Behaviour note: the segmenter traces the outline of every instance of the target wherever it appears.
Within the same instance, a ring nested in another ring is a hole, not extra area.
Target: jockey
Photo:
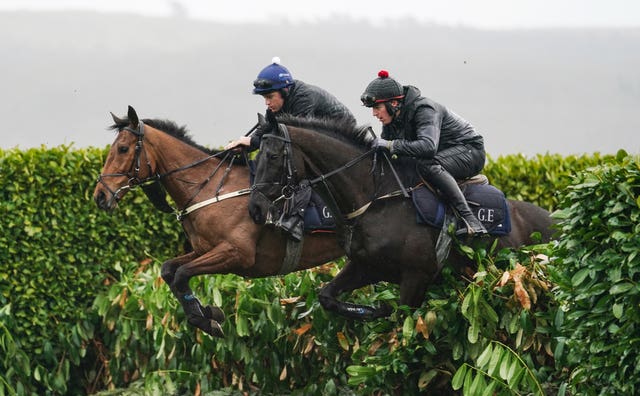
[[[470,123],[444,106],[423,96],[418,88],[409,85],[404,86],[391,77],[386,70],[380,70],[377,78],[369,83],[361,97],[364,106],[372,108],[372,115],[379,119],[383,126],[381,136],[372,142],[373,147],[387,151],[394,155],[412,157],[418,160],[417,170],[431,185],[438,189],[445,200],[449,202],[464,223],[467,235],[480,235],[488,232],[472,212],[456,181],[472,177],[481,171],[485,162],[485,154],[483,138],[478,134]]]
[[[299,80],[295,80],[287,68],[281,65],[279,57],[274,57],[271,64],[262,69],[253,83],[254,87],[253,94],[263,95],[267,109],[267,119],[274,115],[286,114],[294,116],[321,118],[343,119],[351,123],[355,126],[357,121],[349,109],[331,94],[323,89]],[[252,150],[258,149],[260,145],[260,139],[265,132],[263,128],[258,127],[251,136],[243,137],[228,144],[224,149],[228,149],[240,146],[247,146]]]

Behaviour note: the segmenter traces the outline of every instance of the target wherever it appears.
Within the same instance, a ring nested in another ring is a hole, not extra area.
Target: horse
[[[232,164],[229,158],[238,156],[228,151],[214,152],[194,143],[184,127],[178,127],[173,121],[153,119],[140,120],[134,108],[129,106],[126,118],[119,118],[111,113],[114,123],[110,128],[117,131],[95,188],[93,198],[99,208],[111,212],[130,189],[161,183],[161,188],[172,198],[192,251],[166,261],[162,264],[161,276],[183,308],[189,323],[214,337],[224,337],[221,324],[226,317],[220,308],[212,305],[203,306],[190,288],[189,281],[194,276],[209,274],[235,274],[250,278],[280,275],[321,265],[345,255],[332,233],[315,233],[306,235],[297,254],[288,254],[288,236],[271,227],[265,227],[255,224],[248,215],[249,169],[246,161]],[[156,206],[166,209],[157,187],[150,189]]]
[[[400,304],[416,308],[422,304],[429,284],[436,280],[441,268],[436,250],[438,239],[451,233],[416,223],[416,208],[409,196],[413,190],[404,186],[421,179],[415,170],[415,163],[398,158],[394,161],[406,168],[404,172],[397,172],[392,160],[369,148],[372,137],[365,127],[353,127],[337,121],[288,118],[280,118],[269,134],[263,134],[249,206],[250,215],[257,224],[264,224],[276,211],[281,211],[280,204],[296,197],[297,192],[313,187],[325,201],[335,218],[338,235],[349,260],[335,278],[322,288],[319,294],[320,303],[324,308],[351,318],[366,320],[388,316],[392,310],[386,304],[379,307],[353,304],[338,300],[339,293],[347,293],[364,286],[382,281],[398,284],[400,291]],[[477,238],[462,237],[459,242],[491,244],[497,238],[497,247],[516,247],[550,239],[553,233],[552,220],[548,211],[533,204],[521,201],[506,200],[512,226],[508,235]],[[445,262],[459,269],[476,267],[471,260],[452,248]]]

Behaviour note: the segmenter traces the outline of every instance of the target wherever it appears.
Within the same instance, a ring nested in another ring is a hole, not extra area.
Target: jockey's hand
[[[392,143],[392,141],[381,138],[377,137],[379,138],[376,138],[372,141],[371,148],[374,148],[378,150],[378,151],[385,150],[389,152],[391,151]]]
[[[251,138],[248,136],[244,136],[236,140],[231,142],[226,145],[224,149],[226,150],[231,149],[235,149],[235,151],[239,151],[243,149],[244,148],[249,147],[251,142]]]

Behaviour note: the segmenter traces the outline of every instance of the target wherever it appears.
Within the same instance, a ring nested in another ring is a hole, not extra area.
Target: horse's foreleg
[[[407,305],[412,308],[416,308],[420,306],[424,300],[426,291],[429,283],[432,277],[423,273],[406,271],[403,274],[400,284],[400,305]]]
[[[219,307],[210,305],[204,306],[201,303],[194,295],[187,283],[187,289],[179,290],[175,285],[175,275],[177,271],[181,266],[193,261],[198,256],[192,251],[191,253],[171,259],[163,263],[161,271],[161,276],[172,292],[181,304],[187,316],[191,321],[204,322],[208,320],[212,320],[218,323],[222,323],[226,317],[223,312]],[[195,325],[208,333],[209,328],[217,326],[206,325],[200,326]],[[191,319],[193,318],[202,318],[200,319]]]
[[[180,256],[174,258],[166,261],[162,264],[161,271],[161,275],[163,279],[168,286],[171,287],[173,283],[176,271],[182,265],[193,260],[196,256],[195,252],[190,252],[190,253]]]
[[[391,312],[391,308],[385,305],[379,308],[345,302],[338,300],[337,296],[342,293],[349,292],[364,286],[374,283],[378,281],[369,275],[364,267],[349,261],[342,270],[338,273],[334,279],[321,289],[318,297],[323,308],[353,319],[364,320],[370,320],[388,316]]]
[[[224,333],[220,324],[225,320],[224,312],[218,307],[209,305],[204,307],[195,296],[189,285],[189,280],[194,276],[205,274],[230,273],[239,266],[246,266],[251,264],[244,261],[237,248],[228,242],[224,242],[202,255],[197,257],[193,256],[191,260],[181,262],[177,265],[169,263],[166,269],[174,268],[171,289],[181,303],[190,324],[199,328],[212,336],[223,337]]]

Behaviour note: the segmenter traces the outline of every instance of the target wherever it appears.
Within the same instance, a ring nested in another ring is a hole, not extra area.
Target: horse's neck
[[[157,160],[158,174],[167,176],[162,178],[163,185],[178,207],[182,208],[187,204],[210,198],[217,193],[225,193],[248,187],[249,183],[248,171],[242,167],[236,166],[232,167],[225,179],[223,187],[221,187],[221,181],[226,169],[226,164],[220,164],[221,160],[216,157],[211,157],[206,153],[181,141],[170,136],[159,136],[159,139],[155,139],[152,143]],[[206,195],[205,199],[200,197]]]
[[[376,186],[371,171],[371,160],[366,158],[350,167],[343,169],[329,177],[322,183],[328,185],[331,196],[343,214],[349,213],[368,203],[374,196],[376,192]],[[298,140],[298,145],[305,160],[305,168],[308,173],[307,178],[311,179],[326,175],[344,166],[362,154],[363,152],[352,147],[346,143],[326,136],[313,136],[308,132],[303,132]]]

